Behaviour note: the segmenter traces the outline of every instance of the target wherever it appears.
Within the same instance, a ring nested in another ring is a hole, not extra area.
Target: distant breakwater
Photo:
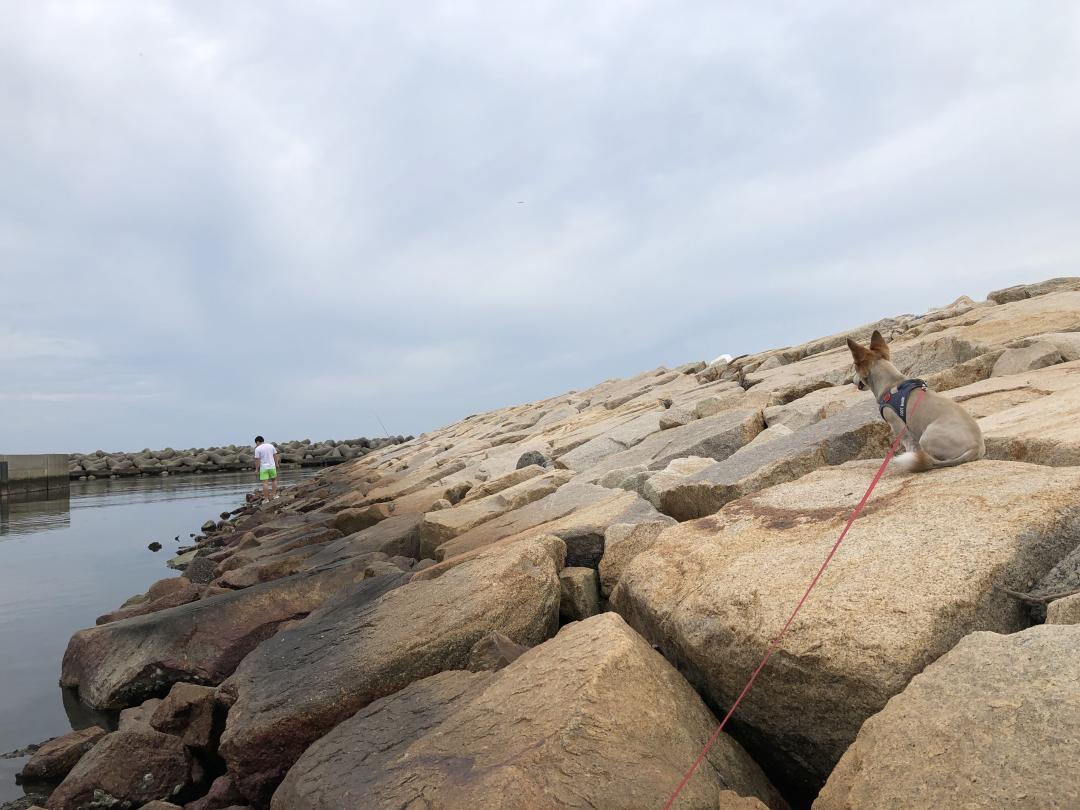
[[[76,480],[123,477],[207,473],[252,470],[254,466],[253,446],[228,445],[223,447],[151,450],[147,449],[134,453],[97,451],[89,454],[70,454],[68,458],[69,477]],[[333,440],[314,442],[308,439],[274,443],[280,452],[283,467],[331,466],[361,457],[372,451],[389,445],[402,443],[413,437],[396,436],[381,438],[361,438],[337,441]]]

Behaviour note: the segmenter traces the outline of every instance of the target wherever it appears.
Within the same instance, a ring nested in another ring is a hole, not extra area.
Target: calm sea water
[[[246,473],[99,480],[73,483],[69,500],[24,504],[0,503],[0,754],[86,725],[89,719],[73,706],[65,707],[58,684],[62,656],[71,635],[161,578],[178,574],[164,564],[205,520],[242,505],[245,493],[255,488],[254,475]],[[0,803],[23,795],[13,779],[26,759],[0,759]],[[287,485],[312,475],[314,471],[283,471],[280,480]],[[152,554],[146,546],[155,539],[165,547]]]

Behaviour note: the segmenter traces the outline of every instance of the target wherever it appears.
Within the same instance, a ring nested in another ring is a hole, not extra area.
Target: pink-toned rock
[[[139,807],[151,801],[175,797],[189,782],[191,757],[179,738],[148,729],[119,730],[108,735],[83,756],[64,780],[51,795],[47,803],[48,810],[87,810],[94,807],[129,806]]]
[[[21,780],[25,782],[57,782],[67,775],[83,755],[105,736],[107,732],[100,727],[94,726],[89,728],[72,732],[49,741],[40,746],[20,773]]]

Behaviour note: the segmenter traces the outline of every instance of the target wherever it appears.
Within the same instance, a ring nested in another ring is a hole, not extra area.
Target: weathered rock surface
[[[1047,606],[1046,624],[1080,624],[1080,593],[1053,601]]]
[[[309,559],[309,566],[316,567],[333,564],[366,554],[380,552],[392,556],[401,556],[415,558],[420,558],[420,541],[419,528],[424,515],[409,514],[389,518],[371,527],[325,544]]]
[[[420,526],[420,556],[433,558],[437,549],[451,539],[483,523],[551,495],[561,486],[569,481],[572,476],[568,471],[559,469],[547,474],[525,480],[520,483],[478,500],[460,503],[456,507],[426,514]]]
[[[661,806],[715,728],[716,720],[678,673],[615,615],[605,614],[565,627],[556,638],[529,651],[497,674],[446,673],[420,682],[357,713],[310,747],[296,764],[274,797],[274,810],[335,810],[361,802],[372,808],[404,807],[419,802],[443,808],[525,808],[558,807],[637,808]],[[728,736],[722,736],[682,793],[685,807],[715,807],[721,787],[758,797],[775,810],[786,806],[753,761]]]
[[[1048,597],[1052,595],[1080,591],[1080,546],[1077,546],[1054,566],[1047,574],[1039,578],[1027,591],[1034,596]],[[1029,604],[1028,609],[1032,617],[1036,622],[1040,622],[1047,618],[1047,604]]]
[[[216,690],[210,687],[187,683],[175,683],[167,696],[155,710],[149,721],[152,729],[179,737],[189,747],[199,749],[209,748],[214,739],[216,698]]]
[[[983,432],[988,457],[1030,462],[1055,466],[1075,466],[1080,464],[1080,387],[1052,393],[985,417],[978,421]]]
[[[517,643],[499,632],[492,632],[477,642],[470,651],[468,660],[465,668],[471,672],[490,671],[497,671],[511,663],[527,651],[528,647]]]
[[[674,519],[662,515],[653,520],[634,523],[614,523],[606,529],[604,537],[604,552],[598,567],[601,593],[605,598],[609,596],[621,576],[624,569],[637,555],[651,546],[662,531],[669,526],[677,524]]]
[[[466,503],[482,499],[522,483],[528,480],[544,474],[544,467],[538,464],[531,464],[517,468],[513,471],[475,486],[470,489],[460,503]]]
[[[604,552],[604,537],[608,527],[616,523],[636,523],[663,518],[648,502],[631,492],[608,490],[609,497],[579,508],[562,517],[554,519],[511,536],[500,542],[510,543],[543,533],[556,536],[564,541],[566,548],[566,566],[597,568]],[[452,549],[456,549],[455,540],[440,549],[448,555]]]
[[[119,713],[117,726],[119,730],[153,730],[150,722],[153,715],[162,702],[160,698],[151,698],[138,705],[123,710]]]
[[[206,795],[196,801],[190,802],[184,806],[183,810],[226,810],[231,807],[247,804],[244,798],[237,788],[231,774],[225,774],[215,779]]]
[[[579,471],[592,467],[611,455],[622,452],[637,444],[650,435],[660,430],[659,421],[662,414],[658,411],[646,413],[625,423],[617,425],[605,433],[590,440],[557,458],[555,463],[557,467]]]
[[[685,425],[660,432],[646,438],[630,449],[610,455],[583,472],[585,480],[595,481],[611,470],[641,464],[653,470],[661,469],[673,460],[689,456],[704,457],[720,460],[725,459],[750,442],[765,426],[761,412],[757,410],[739,410],[722,411],[716,415],[695,420]]]
[[[371,702],[432,674],[466,666],[472,646],[490,632],[498,631],[518,643],[533,646],[552,634],[557,625],[560,590],[558,576],[566,549],[560,541],[550,537],[517,543],[462,564],[433,581],[418,581],[376,596],[359,590],[357,597],[280,634],[250,655],[220,690],[232,703],[220,749],[242,792],[256,803],[266,800],[284,774],[306,747],[340,722]]]
[[[42,744],[31,757],[20,773],[20,779],[25,782],[58,782],[69,773],[79,760],[98,742],[108,733],[101,727],[93,726],[86,729],[74,731]]]
[[[70,639],[62,664],[61,685],[79,689],[80,700],[94,708],[115,709],[140,703],[146,698],[164,693],[177,681],[214,685],[220,683],[254,647],[275,633],[280,625],[307,615],[341,587],[363,576],[347,564],[334,568],[299,575],[234,592],[217,595],[196,602],[80,631]]]
[[[793,480],[822,466],[839,464],[850,460],[883,457],[892,440],[891,430],[881,418],[875,402],[868,396],[868,401],[766,444],[744,449],[727,459],[689,476],[670,474],[655,475],[645,484],[645,497],[662,512],[679,520],[687,520],[712,514],[731,500],[766,487]]]
[[[1045,342],[1036,342],[1022,348],[1012,348],[1005,350],[995,363],[990,376],[1006,376],[1042,368],[1062,362],[1063,359],[1060,352],[1053,343]]]
[[[596,569],[580,567],[565,567],[560,574],[561,593],[560,610],[560,621],[564,623],[586,619],[600,612],[599,582]]]
[[[1080,805],[1080,774],[1075,767],[1080,749],[1080,660],[1076,653],[1080,640],[1080,626],[1044,626],[1005,635],[977,631],[912,679],[909,685],[863,725],[856,739],[838,763],[813,807],[817,810],[933,810],[948,807],[1074,808]]]
[[[735,716],[736,727],[760,760],[802,779],[809,790],[825,778],[867,717],[880,710],[914,675],[972,630],[1015,631],[1027,624],[1022,608],[998,588],[1026,589],[1080,542],[1080,470],[983,461],[921,475],[895,475],[884,478],[764,673]],[[802,594],[871,478],[876,464],[869,462],[822,470],[730,503],[715,515],[667,529],[626,567],[610,604],[721,706],[729,705]]]
[[[65,779],[50,796],[47,804],[48,810],[83,810],[87,808],[123,805],[138,807],[150,801],[171,798],[184,789],[189,779],[191,758],[180,739],[148,729],[114,731],[99,742],[81,758]]]

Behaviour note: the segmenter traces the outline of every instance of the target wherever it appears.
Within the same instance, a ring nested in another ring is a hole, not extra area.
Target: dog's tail
[[[909,472],[922,472],[941,467],[951,467],[981,458],[984,453],[982,446],[968,450],[956,458],[941,460],[932,456],[920,447],[913,451],[907,452],[895,457],[894,462],[900,469]]]
[[[895,457],[894,464],[900,469],[906,472],[919,472],[928,471],[938,465],[937,460],[920,448],[904,453]]]

